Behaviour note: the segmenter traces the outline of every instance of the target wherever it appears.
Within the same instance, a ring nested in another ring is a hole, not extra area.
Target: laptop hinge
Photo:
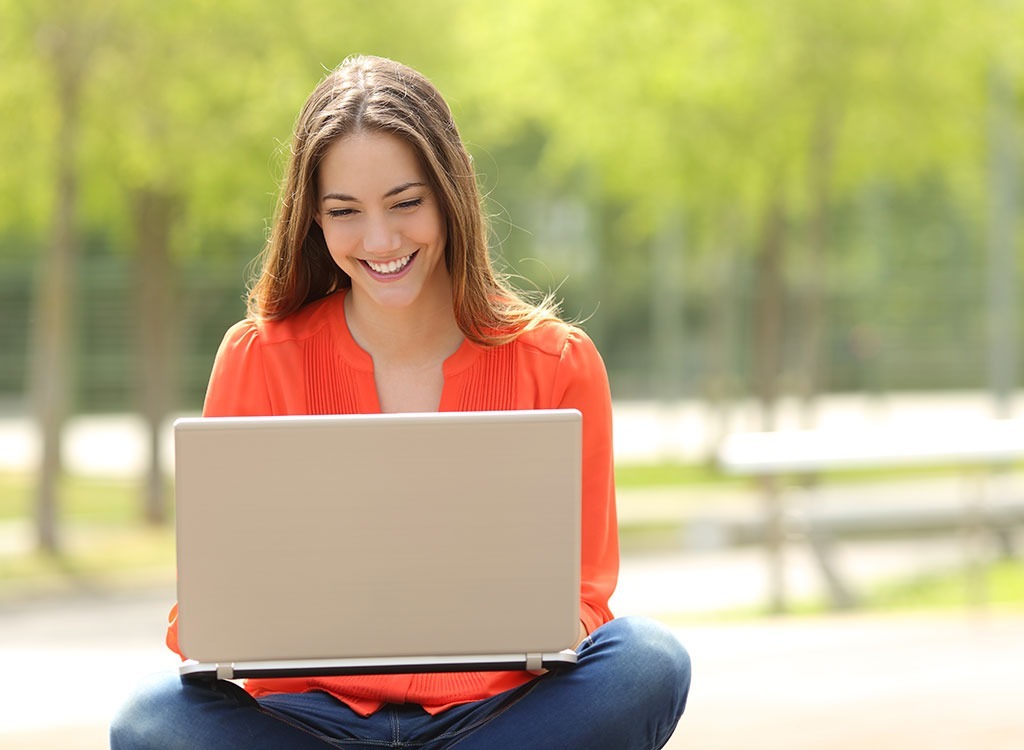
[[[217,663],[216,666],[216,678],[222,680],[230,680],[234,678],[234,663],[224,664]]]
[[[526,653],[526,670],[532,672],[539,672],[544,671],[543,662],[543,653]]]

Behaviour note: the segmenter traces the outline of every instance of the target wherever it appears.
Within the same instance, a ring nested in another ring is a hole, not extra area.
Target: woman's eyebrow
[[[426,187],[425,183],[418,181],[411,181],[396,186],[387,191],[383,197],[386,198],[392,197],[414,187]],[[358,199],[350,195],[341,193],[328,193],[322,197],[321,201],[331,200],[335,200],[351,202],[360,202]]]
[[[392,188],[384,195],[385,198],[392,197],[414,187],[425,187],[425,183],[417,181],[411,181]]]

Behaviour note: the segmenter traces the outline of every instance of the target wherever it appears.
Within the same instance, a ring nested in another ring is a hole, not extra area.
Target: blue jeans
[[[482,701],[456,706],[432,717],[415,704],[387,705],[365,719],[325,692],[277,694],[256,700],[231,682],[199,683],[168,675],[142,687],[116,717],[111,727],[111,750],[234,748],[303,750],[393,748],[480,750],[656,750],[666,744],[685,708],[690,682],[690,655],[664,626],[644,618],[621,618],[601,626],[578,648],[579,658],[577,667],[549,673],[519,688]]]

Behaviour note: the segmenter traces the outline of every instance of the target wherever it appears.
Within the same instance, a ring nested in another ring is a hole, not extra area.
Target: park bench
[[[720,467],[730,475],[756,477],[764,501],[762,518],[735,519],[718,531],[734,543],[764,543],[769,567],[770,607],[777,612],[786,608],[784,554],[787,540],[797,538],[808,544],[825,581],[834,607],[842,608],[854,605],[855,597],[833,557],[836,539],[958,532],[963,537],[969,597],[977,602],[984,597],[980,576],[982,535],[994,534],[1004,555],[1015,555],[1013,531],[1024,522],[1024,498],[1002,496],[994,503],[992,493],[1007,469],[1024,458],[1024,419],[966,421],[952,424],[840,430],[794,430],[729,434],[723,441],[716,456]],[[853,506],[827,512],[815,511],[814,494],[822,471],[927,466],[959,466],[972,481],[964,482],[961,500],[956,504],[925,503]],[[797,509],[791,501],[795,490],[804,493]]]

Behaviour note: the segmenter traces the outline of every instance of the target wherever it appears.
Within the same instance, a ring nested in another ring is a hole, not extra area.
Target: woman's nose
[[[369,218],[366,227],[366,232],[364,238],[364,247],[367,252],[378,254],[389,253],[399,248],[401,243],[399,234],[385,217]]]

